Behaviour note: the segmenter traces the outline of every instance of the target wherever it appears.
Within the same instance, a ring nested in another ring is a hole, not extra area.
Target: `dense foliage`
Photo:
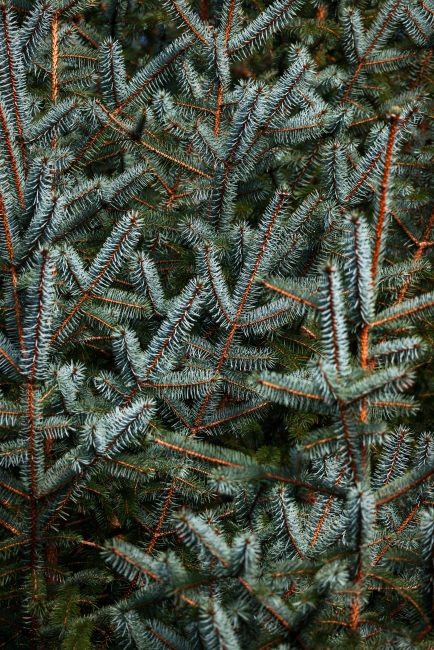
[[[70,650],[137,648],[141,650],[302,650],[362,648],[434,648],[434,434],[430,434],[434,296],[430,263],[434,222],[433,167],[434,4],[424,0],[314,2],[298,0],[208,2],[96,0],[16,1],[0,5],[0,377],[0,647]]]

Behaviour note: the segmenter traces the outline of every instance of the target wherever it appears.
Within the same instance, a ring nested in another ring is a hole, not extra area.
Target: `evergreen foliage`
[[[169,0],[163,5],[139,1],[53,0],[38,2],[18,0],[0,4],[0,378],[0,647],[69,650],[137,648],[141,650],[302,650],[358,648],[427,649],[434,647],[434,434],[430,433],[434,295],[430,265],[434,211],[432,183],[434,5],[426,0],[319,4],[300,0],[199,2]]]

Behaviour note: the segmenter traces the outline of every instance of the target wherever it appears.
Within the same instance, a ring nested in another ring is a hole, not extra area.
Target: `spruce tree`
[[[301,0],[199,2],[168,0],[163,7],[150,2],[52,0],[44,3],[18,1],[0,4],[0,272],[1,276],[0,403],[0,647],[71,650],[105,648],[240,650],[346,648],[429,648],[433,647],[434,436],[430,433],[434,294],[430,267],[434,206],[430,190],[432,174],[432,67],[434,7],[427,2],[306,3]]]

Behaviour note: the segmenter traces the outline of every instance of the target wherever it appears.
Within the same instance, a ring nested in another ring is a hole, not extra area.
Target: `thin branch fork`
[[[341,100],[341,103],[345,102],[348,98],[355,83],[360,73],[364,66],[367,59],[371,53],[381,35],[388,24],[397,10],[402,1],[403,0],[397,0],[391,9],[390,13],[386,17],[383,23],[375,36],[372,40],[364,55],[360,60],[355,70],[348,86]]]
[[[246,287],[240,301],[235,317],[235,321],[230,320],[231,328],[216,367],[216,376],[219,374],[227,357],[231,344],[239,326],[238,322],[243,312],[244,306],[250,292],[262,258],[265,252],[267,244],[271,235],[272,230],[287,195],[285,192],[279,192],[279,199],[267,229],[264,235],[262,244]],[[203,401],[194,424],[194,431],[197,431],[204,416],[206,408],[213,392],[213,387],[207,393]]]
[[[428,239],[434,226],[434,209],[433,209],[420,239],[416,238],[399,218],[396,214],[392,212],[392,216],[416,247],[417,249],[413,257],[413,261],[416,262],[420,260],[423,255],[424,250],[430,247],[434,246],[434,242]],[[401,290],[398,297],[397,304],[401,303],[404,299],[410,285],[411,279],[409,278]]]
[[[152,152],[192,172],[208,179],[212,177],[201,170],[194,167],[157,149],[148,143],[142,140],[136,140],[131,133],[116,117],[117,110],[111,113],[99,100],[96,100],[96,104],[100,107],[109,118],[112,121],[129,137],[133,143],[141,145]],[[105,128],[108,125],[104,125]]]
[[[80,309],[85,301],[91,297],[93,291],[109,267],[113,259],[118,252],[119,248],[128,236],[133,228],[136,224],[136,218],[134,215],[130,222],[127,230],[122,237],[121,241],[102,270],[97,276],[88,289],[84,292],[68,315],[54,333],[49,342],[49,346],[53,343],[66,326]]]

